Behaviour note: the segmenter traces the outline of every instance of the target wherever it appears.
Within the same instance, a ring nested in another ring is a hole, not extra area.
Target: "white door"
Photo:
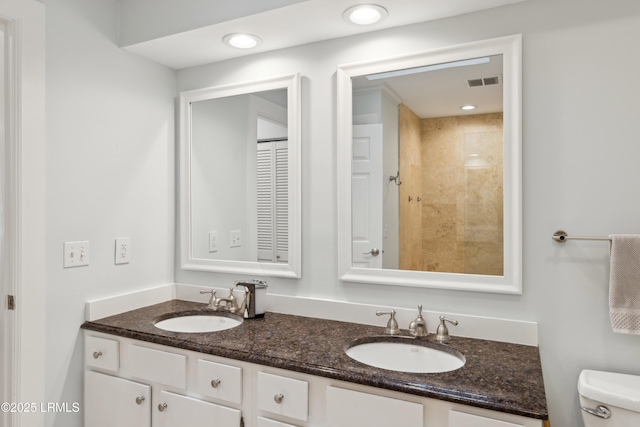
[[[240,426],[241,414],[239,410],[207,402],[197,399],[172,393],[163,390],[160,394],[160,400],[155,403],[155,419],[154,426],[161,427],[183,427],[187,426],[192,427],[206,426],[227,427],[236,427]]]
[[[383,187],[384,183],[382,167],[383,163],[383,125],[379,124],[353,125],[353,137],[352,150],[353,154],[352,173],[352,258],[354,267],[382,268],[383,245]]]
[[[85,371],[85,391],[83,412],[85,417],[84,427],[151,427],[151,387],[146,385],[92,371]]]

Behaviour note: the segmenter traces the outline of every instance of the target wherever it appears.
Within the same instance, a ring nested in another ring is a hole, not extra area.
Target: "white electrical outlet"
[[[218,232],[216,231],[212,231],[210,232],[209,233],[209,251],[210,253],[215,252],[217,252],[218,238]]]
[[[239,230],[231,230],[230,233],[230,247],[238,247],[242,246],[241,235],[241,231]]]
[[[116,238],[115,249],[115,264],[125,264],[130,262],[131,258],[131,239],[127,237],[125,238]]]
[[[75,241],[73,242],[64,242],[64,257],[63,264],[64,268],[69,268],[74,267],[85,266],[89,264],[90,252],[89,241]]]

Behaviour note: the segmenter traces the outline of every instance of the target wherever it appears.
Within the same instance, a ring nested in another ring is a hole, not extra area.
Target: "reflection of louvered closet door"
[[[258,261],[277,262],[288,262],[288,155],[287,140],[263,142],[258,143],[257,158],[257,233]]]

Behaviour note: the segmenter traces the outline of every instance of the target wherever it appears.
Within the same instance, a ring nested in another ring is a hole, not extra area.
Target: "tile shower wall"
[[[497,275],[503,274],[503,230],[502,113],[425,119],[421,120],[403,105],[400,110],[401,130],[401,168],[408,184],[401,199],[401,230],[403,254],[401,258],[408,261],[401,267],[407,269],[446,272]]]

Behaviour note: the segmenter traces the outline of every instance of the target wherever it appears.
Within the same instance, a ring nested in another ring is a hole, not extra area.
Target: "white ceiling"
[[[160,0],[121,0],[125,14],[132,12],[121,21],[121,34],[129,34],[153,21],[155,26],[162,25],[162,19],[168,20],[165,28],[172,28],[172,34],[158,35],[139,42],[123,43],[123,48],[174,69],[178,69],[216,62],[242,56],[388,28],[443,18],[520,2],[525,0],[372,0],[376,4],[388,9],[389,16],[381,23],[365,27],[346,23],[342,18],[343,11],[350,7],[367,1],[349,0],[308,0],[283,6],[279,5],[272,9],[244,16],[240,13],[229,15],[230,19],[196,19],[198,1],[162,0],[162,14],[154,14],[154,3]],[[262,38],[263,42],[259,47],[251,50],[234,49],[223,44],[221,39],[228,33],[249,32]],[[236,0],[236,4],[241,4],[245,14],[255,10],[264,10],[265,0]],[[196,8],[195,13],[177,15],[177,11],[186,6]],[[180,16],[181,22],[175,23],[175,16]],[[137,10],[126,7],[135,3]],[[202,26],[204,21],[217,23]],[[210,7],[202,13],[213,13]],[[172,16],[171,8],[177,10]]]
[[[378,80],[369,80],[365,77],[358,77],[353,79],[353,85],[354,89],[374,88],[384,84],[409,108],[420,118],[448,117],[461,115],[495,113],[503,111],[503,86],[502,82],[503,66],[503,59],[501,55],[490,57],[490,61],[486,63],[440,69]],[[477,87],[468,87],[467,79],[487,78],[488,77],[499,77],[500,83],[496,85]],[[476,110],[464,111],[459,108],[464,105],[476,105]]]

